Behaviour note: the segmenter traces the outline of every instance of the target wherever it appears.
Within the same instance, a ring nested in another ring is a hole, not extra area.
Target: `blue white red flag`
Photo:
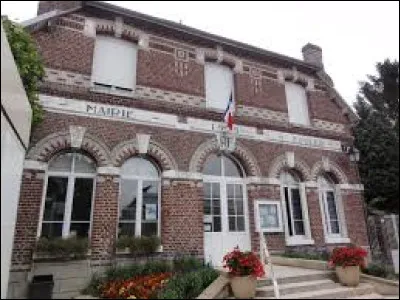
[[[224,115],[224,120],[226,123],[230,131],[231,130],[233,129],[233,117],[235,109],[235,104],[233,100],[232,94],[231,92],[230,97]]]

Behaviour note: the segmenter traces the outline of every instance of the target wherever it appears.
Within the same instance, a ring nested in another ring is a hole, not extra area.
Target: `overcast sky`
[[[230,2],[153,1],[105,1],[107,2],[147,14],[177,22],[182,21],[183,24],[262,48],[297,58],[302,59],[301,47],[309,42],[319,45],[323,51],[323,57],[326,71],[333,79],[338,90],[348,103],[352,103],[355,99],[359,87],[358,82],[366,79],[366,74],[375,74],[375,63],[386,58],[399,60],[399,1],[387,2],[383,1],[375,2],[257,2],[246,1]],[[8,15],[10,19],[22,21],[35,17],[38,1],[1,1],[1,15]]]

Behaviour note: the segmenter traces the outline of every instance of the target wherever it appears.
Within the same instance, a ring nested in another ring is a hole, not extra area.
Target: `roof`
[[[81,5],[67,11],[61,11],[57,10],[46,13],[21,23],[22,25],[32,31],[36,31],[46,25],[50,21],[61,16],[78,10],[84,8],[95,8],[118,15],[140,21],[152,26],[176,32],[176,33],[189,35],[201,39],[205,40],[223,48],[235,48],[239,50],[246,51],[246,53],[273,59],[306,69],[310,72],[319,71],[319,67],[301,60],[263,49],[230,39],[216,35],[200,30],[175,22],[159,18],[144,14],[121,7],[100,1],[81,1]]]

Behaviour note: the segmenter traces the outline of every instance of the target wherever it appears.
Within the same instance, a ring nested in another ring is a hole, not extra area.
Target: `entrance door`
[[[223,256],[237,246],[242,250],[251,250],[247,203],[246,186],[245,186],[240,166],[231,157],[211,155],[206,162],[204,170],[205,175],[204,184],[204,239],[205,261],[215,266],[222,266]],[[219,172],[221,176],[216,176]]]

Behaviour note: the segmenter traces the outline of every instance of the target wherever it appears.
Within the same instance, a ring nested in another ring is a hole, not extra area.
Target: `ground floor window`
[[[66,237],[71,236],[88,237],[90,234],[90,229],[92,205],[94,186],[94,181],[96,170],[94,161],[89,157],[80,153],[65,153],[57,156],[50,161],[47,176],[47,185],[43,207],[43,215],[40,232],[40,236],[49,237]]]
[[[128,159],[121,168],[121,182],[119,212],[119,220],[118,235],[141,236],[155,236],[159,235],[160,206],[160,193],[159,174],[158,170],[152,162],[143,158],[135,158]]]

